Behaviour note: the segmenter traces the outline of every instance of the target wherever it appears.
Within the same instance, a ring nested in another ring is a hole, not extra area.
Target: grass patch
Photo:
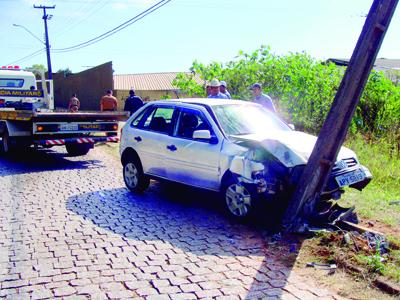
[[[348,188],[339,203],[346,206],[354,205],[363,223],[371,222],[379,225],[372,228],[385,234],[391,246],[388,253],[381,254],[379,250],[371,249],[362,238],[353,235],[350,242],[344,242],[344,233],[340,232],[324,234],[313,239],[311,253],[320,261],[327,263],[335,262],[344,266],[349,263],[362,268],[363,272],[362,277],[371,279],[379,276],[383,276],[393,282],[400,283],[400,237],[399,233],[400,217],[400,175],[400,157],[398,152],[391,144],[381,140],[367,140],[361,136],[353,136],[346,141],[345,146],[355,151],[361,164],[369,168],[373,176],[373,180],[362,192]]]
[[[362,192],[352,189],[348,189],[344,195],[342,202],[349,205],[355,205],[357,213],[364,218],[377,220],[393,227],[400,226],[400,204],[393,204],[392,202],[400,201],[400,157],[392,145],[382,140],[366,140],[360,136],[354,136],[346,141],[346,146],[355,151],[361,163],[369,168],[373,176],[373,180]]]

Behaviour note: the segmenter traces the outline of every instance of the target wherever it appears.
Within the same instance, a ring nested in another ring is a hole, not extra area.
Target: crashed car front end
[[[240,181],[247,185],[253,185],[259,195],[270,201],[278,200],[286,202],[293,192],[299,181],[311,152],[316,138],[303,133],[299,133],[302,147],[293,146],[293,139],[288,143],[282,142],[282,139],[260,139],[254,136],[240,137],[236,137],[236,143],[248,149],[246,152],[233,156],[229,169],[232,173],[237,175]],[[338,200],[344,192],[344,187],[349,187],[361,190],[371,181],[372,176],[368,168],[360,164],[354,152],[344,147],[343,146],[332,169],[328,180],[320,199],[329,200],[331,199]]]

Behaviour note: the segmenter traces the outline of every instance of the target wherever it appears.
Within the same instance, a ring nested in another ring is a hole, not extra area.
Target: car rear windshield
[[[269,131],[291,131],[290,127],[281,120],[274,114],[261,106],[249,103],[250,104],[226,104],[213,106],[212,108],[222,128],[227,135],[241,135],[259,133]]]

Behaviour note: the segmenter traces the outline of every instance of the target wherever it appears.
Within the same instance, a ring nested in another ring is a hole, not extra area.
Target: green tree
[[[26,68],[26,69],[31,71],[35,74],[36,78],[40,78],[40,76],[41,72],[45,73],[47,72],[47,68],[42,64],[34,64],[30,67]]]
[[[56,73],[62,73],[64,77],[67,77],[73,74],[71,70],[67,67],[68,68],[63,69],[59,69]]]
[[[191,67],[192,75],[178,74],[173,84],[190,96],[194,95],[205,96],[204,87],[196,82],[193,78],[194,74],[200,76],[205,82],[215,78],[226,81],[230,92],[233,98],[248,100],[252,98],[249,88],[255,81],[263,84],[263,91],[272,97],[278,109],[279,114],[298,128],[314,134],[318,134],[329,110],[345,71],[345,67],[339,67],[333,64],[318,61],[305,53],[290,53],[281,57],[271,53],[269,47],[262,46],[251,53],[240,51],[234,59],[226,63],[213,62],[207,65],[194,61]],[[361,98],[349,130],[354,133],[360,131],[365,134],[387,136],[392,141],[400,141],[400,87],[382,73],[372,71]]]

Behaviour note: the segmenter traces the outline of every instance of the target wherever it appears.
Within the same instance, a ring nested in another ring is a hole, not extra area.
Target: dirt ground
[[[281,253],[281,262],[293,266],[293,270],[298,274],[314,282],[318,286],[322,288],[328,288],[345,298],[354,299],[379,299],[386,300],[399,299],[398,297],[392,296],[374,287],[371,282],[372,278],[364,277],[358,274],[351,274],[340,268],[338,268],[333,271],[306,266],[313,262],[321,263],[315,254],[316,251],[320,251],[315,239],[290,235],[288,236],[283,236],[281,241],[270,246],[275,251]],[[294,243],[287,241],[297,241]]]

